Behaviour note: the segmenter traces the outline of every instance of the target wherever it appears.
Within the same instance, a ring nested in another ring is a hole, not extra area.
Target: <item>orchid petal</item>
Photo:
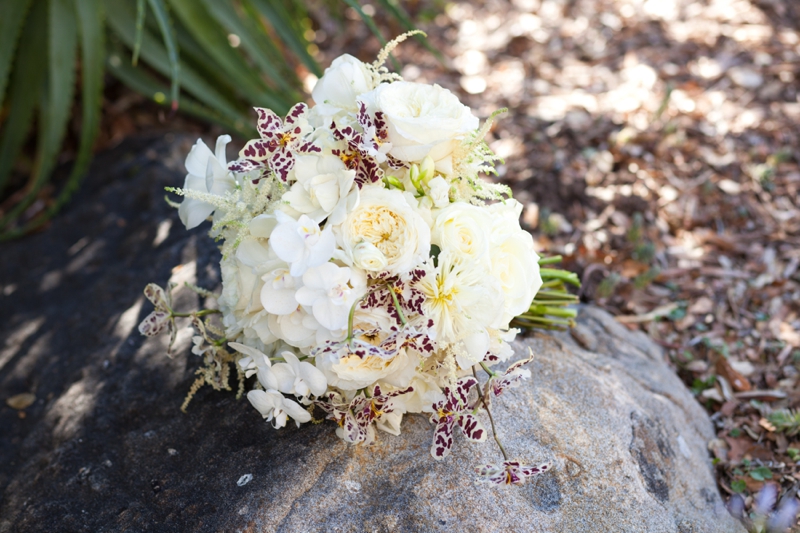
[[[294,387],[296,376],[291,366],[285,363],[277,363],[272,367],[272,371],[276,384],[275,388],[284,393],[290,394],[294,393]]]

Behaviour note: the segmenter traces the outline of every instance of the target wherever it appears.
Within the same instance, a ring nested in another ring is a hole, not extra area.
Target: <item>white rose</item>
[[[361,97],[373,111],[382,111],[387,119],[389,140],[392,144],[391,155],[403,161],[420,161],[429,155],[437,162],[437,170],[450,165],[441,161],[449,158],[455,145],[455,140],[478,128],[479,122],[470,109],[461,103],[453,93],[437,85],[399,81],[380,85],[374,90]]]
[[[387,260],[383,253],[375,246],[368,242],[361,242],[353,249],[353,261],[355,266],[364,270],[374,272],[379,272],[385,270],[388,264]]]
[[[312,116],[329,120],[342,111],[358,112],[356,99],[358,95],[371,91],[374,87],[372,75],[365,64],[349,54],[344,54],[333,61],[316,84],[312,92],[312,97],[316,105],[312,109]]]
[[[490,252],[493,276],[499,280],[505,297],[504,312],[498,327],[505,329],[514,317],[527,311],[531,303],[542,284],[538,262],[539,257],[535,250],[533,240],[529,233],[520,228],[519,219],[523,206],[515,200],[506,200],[506,202],[491,205],[487,210],[492,219],[491,244]]]
[[[355,248],[362,243],[370,244],[383,254],[386,261],[385,270],[392,274],[406,273],[430,254],[430,230],[424,219],[409,203],[405,195],[397,189],[389,190],[378,187],[365,187],[361,192],[359,205],[350,212],[341,227],[341,247],[352,263],[355,264]]]
[[[357,194],[349,194],[355,179],[355,170],[347,170],[341,159],[336,156],[297,155],[295,165],[292,171],[296,182],[282,197],[282,201],[288,202],[284,210],[297,219],[302,213],[318,223],[326,219],[333,225],[340,224],[344,219],[348,210],[355,202]]]
[[[222,319],[227,338],[236,338],[241,335],[250,342],[260,341],[268,345],[277,339],[271,332],[268,325],[268,314],[261,304],[259,296],[263,284],[256,269],[246,263],[250,258],[245,250],[253,243],[248,243],[241,253],[226,258],[221,261],[221,268],[223,289],[219,300],[220,308],[223,314]]]
[[[456,202],[438,212],[431,229],[431,243],[438,245],[443,252],[447,252],[467,262],[471,268],[489,269],[491,264],[490,251],[490,232],[492,225],[492,220],[485,207],[480,207],[463,202]]]

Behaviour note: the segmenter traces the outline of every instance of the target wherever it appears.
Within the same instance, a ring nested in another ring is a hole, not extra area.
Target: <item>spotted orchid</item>
[[[369,398],[363,392],[358,394],[353,400],[347,403],[338,392],[328,393],[324,399],[314,403],[327,413],[327,418],[335,421],[340,427],[341,438],[355,444],[361,443],[368,444],[374,440],[374,430],[372,423],[395,411],[394,398],[414,391],[413,386],[383,394],[380,385],[375,385]]]
[[[529,357],[521,360],[509,366],[505,373],[496,377],[492,377],[487,383],[487,390],[490,390],[494,396],[498,396],[507,388],[512,388],[518,385],[521,380],[530,378],[531,374],[530,370],[521,368],[525,365],[531,362],[534,357],[532,353]]]
[[[155,308],[139,325],[140,334],[150,337],[156,336],[169,326],[171,331],[174,330],[174,321],[171,321],[171,287],[166,291],[162,288],[154,283],[150,283],[145,287],[144,292],[147,299],[153,304]]]
[[[528,478],[544,473],[552,468],[552,463],[543,463],[539,465],[533,466],[526,465],[516,460],[506,460],[499,465],[491,464],[483,465],[475,469],[478,476],[477,482],[499,485],[523,485]]]
[[[387,125],[382,113],[378,111],[373,118],[368,112],[365,102],[360,102],[357,119],[362,131],[358,131],[354,126],[350,125],[339,128],[334,121],[331,125],[334,138],[339,141],[343,141],[344,147],[335,149],[331,152],[342,160],[347,168],[356,172],[355,181],[359,188],[367,184],[374,183],[380,180],[385,175],[379,164],[386,162],[393,168],[398,169],[404,167],[404,163],[387,154],[392,145],[388,141],[388,134]]]
[[[268,168],[284,182],[288,181],[289,171],[295,166],[295,155],[299,153],[321,153],[322,149],[309,141],[305,140],[305,136],[313,130],[307,121],[308,107],[305,103],[299,103],[291,108],[283,121],[271,110],[264,108],[254,108],[258,116],[257,127],[260,138],[248,142],[240,152],[240,159],[230,164],[227,169],[239,173],[245,173],[260,169],[264,170]]]
[[[471,413],[475,405],[469,400],[470,393],[479,381],[473,377],[465,377],[458,380],[452,385],[444,388],[444,399],[432,405],[433,413],[430,418],[431,423],[436,424],[431,452],[434,459],[443,460],[452,450],[454,428],[456,424],[460,427],[463,435],[468,439],[475,442],[483,442],[486,438],[486,431],[477,417]]]

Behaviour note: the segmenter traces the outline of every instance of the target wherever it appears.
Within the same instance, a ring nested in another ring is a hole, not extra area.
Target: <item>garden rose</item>
[[[389,140],[392,144],[391,155],[403,161],[413,162],[422,160],[429,155],[437,162],[437,170],[441,166],[440,162],[449,157],[455,145],[453,141],[478,128],[479,122],[468,107],[462,104],[452,92],[437,85],[399,81],[388,84],[381,84],[374,90],[361,97],[373,111],[382,111],[388,123]]]
[[[514,317],[527,311],[542,284],[538,263],[539,257],[535,250],[532,236],[520,228],[519,219],[523,206],[518,202],[509,198],[505,203],[496,203],[485,210],[490,214],[492,221],[490,235],[491,242],[490,251],[492,273],[500,282],[505,297],[503,315],[497,327],[505,329]]]
[[[399,190],[389,190],[377,187],[362,189],[359,205],[350,212],[341,228],[342,247],[351,262],[355,263],[356,247],[362,243],[370,244],[383,254],[386,261],[385,271],[394,274],[406,273],[423,259],[429,256],[430,248],[430,229],[421,216],[409,203],[405,195]],[[370,264],[363,260],[363,255],[359,251],[359,261],[362,266]]]

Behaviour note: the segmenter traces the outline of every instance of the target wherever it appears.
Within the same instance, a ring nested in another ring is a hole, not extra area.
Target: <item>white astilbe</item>
[[[398,74],[389,72],[384,64],[390,55],[397,46],[410,37],[417,34],[427,36],[427,34],[420,30],[415,30],[404,33],[386,44],[379,53],[375,62],[367,65],[373,76],[373,81],[376,86],[381,83],[390,83],[396,81],[402,81],[403,78]]]
[[[215,212],[213,223],[209,235],[215,238],[224,237],[224,242],[221,249],[224,258],[234,252],[243,239],[250,234],[249,224],[256,216],[267,213],[272,213],[279,207],[285,186],[271,174],[255,182],[247,175],[237,175],[237,184],[235,189],[227,191],[224,195],[216,195],[211,193],[182,188],[166,188],[167,191],[191,199],[195,199],[214,206]]]
[[[490,129],[495,118],[508,110],[504,108],[494,112],[486,121],[481,128],[468,135],[453,152],[453,162],[455,192],[455,199],[482,206],[486,200],[501,200],[512,197],[511,189],[507,185],[488,182],[479,178],[479,173],[496,174],[495,163],[503,163],[503,159],[496,155],[484,140]]]

